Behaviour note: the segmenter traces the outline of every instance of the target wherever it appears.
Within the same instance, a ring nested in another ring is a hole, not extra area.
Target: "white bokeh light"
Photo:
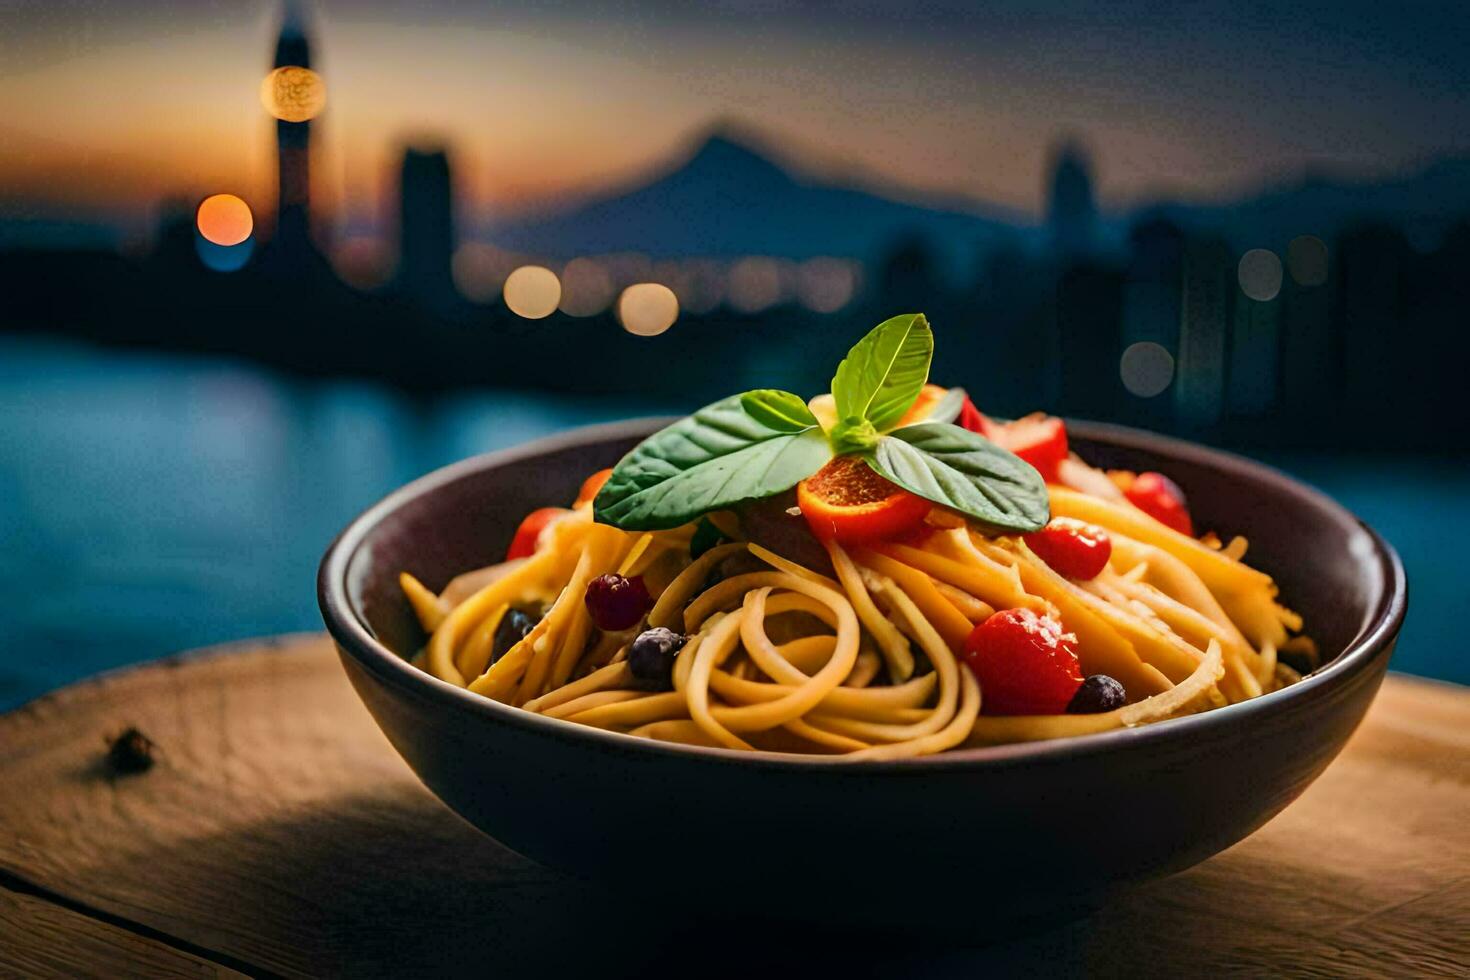
[[[1293,239],[1289,244],[1287,250],[1287,268],[1293,280],[1299,285],[1305,287],[1314,287],[1322,285],[1327,281],[1329,268],[1328,248],[1324,242],[1316,236],[1304,235]]]
[[[731,307],[739,312],[749,314],[758,313],[780,302],[782,298],[782,285],[781,268],[773,258],[753,256],[739,260],[730,270],[727,286],[727,301]]]
[[[582,317],[595,315],[606,310],[612,301],[615,289],[612,279],[607,270],[601,263],[589,258],[577,258],[569,262],[562,271],[560,309],[571,316]]]
[[[561,297],[561,287],[558,277],[550,269],[540,266],[528,265],[515,269],[505,280],[503,294],[507,307],[517,314],[528,319],[538,319],[546,317],[556,311]]]
[[[1169,351],[1159,344],[1151,342],[1137,342],[1125,349],[1120,360],[1119,370],[1121,379],[1126,389],[1133,395],[1144,398],[1154,397],[1168,388],[1174,376],[1175,362]]]
[[[1246,252],[1240,259],[1237,270],[1239,286],[1246,296],[1260,302],[1268,302],[1276,298],[1280,291],[1283,279],[1283,270],[1280,258],[1273,252],[1267,249],[1253,249]]]
[[[854,263],[835,258],[820,257],[807,260],[798,267],[796,275],[796,290],[798,299],[807,309],[820,313],[831,313],[839,311],[852,300],[857,284],[857,275]]]
[[[617,312],[624,329],[634,335],[647,337],[656,336],[668,330],[678,318],[679,302],[674,292],[665,285],[649,282],[633,284],[624,290],[618,302]]]
[[[507,276],[519,263],[510,255],[490,245],[478,242],[467,242],[457,247],[452,258],[452,277],[456,287],[463,296],[474,302],[489,302],[499,296]]]
[[[723,301],[725,293],[725,272],[720,264],[712,260],[695,260],[684,264],[685,274],[680,282],[674,287],[682,309],[694,314],[703,314],[711,312]]]

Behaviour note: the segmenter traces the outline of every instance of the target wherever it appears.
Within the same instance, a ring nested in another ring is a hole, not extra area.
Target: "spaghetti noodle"
[[[1195,536],[1182,492],[1160,474],[1103,473],[1068,451],[1062,422],[1041,415],[1004,424],[983,417],[962,392],[899,377],[906,356],[927,370],[927,325],[919,315],[881,324],[839,367],[832,394],[806,404],[784,392],[758,391],[714,404],[644,443],[611,472],[593,475],[572,508],[536,510],[522,527],[506,563],[464,573],[436,593],[405,572],[402,589],[430,639],[414,662],[443,681],[528,712],[647,739],[748,751],[828,754],[850,759],[897,759],[977,746],[1076,736],[1153,723],[1262,696],[1300,678],[1290,666],[1316,657],[1298,616],[1279,605],[1273,579],[1243,562],[1247,541]],[[707,461],[710,480],[678,483]]]
[[[546,526],[533,556],[463,575],[437,596],[405,572],[400,582],[431,639],[418,662],[438,678],[502,702],[564,720],[663,741],[763,751],[834,753],[858,760],[920,756],[963,746],[1046,739],[1139,725],[1256,697],[1292,682],[1294,674],[1275,658],[1297,618],[1276,604],[1273,581],[1229,554],[1164,527],[1126,502],[1103,501],[1057,485],[1050,490],[1054,513],[1082,513],[1110,536],[1114,550],[1106,568],[1089,582],[1070,581],[1038,558],[1020,535],[987,535],[977,528],[931,529],[923,546],[883,541],[850,550],[834,540],[824,543],[831,570],[806,568],[749,539],[731,541],[691,558],[692,527],[633,534],[595,523],[587,500]],[[1091,714],[995,715],[983,713],[985,690],[963,661],[965,638],[996,611],[1025,608],[1055,618],[1077,637],[1075,652],[1083,673],[1115,677],[1129,694],[1127,705]],[[619,631],[598,631],[586,610],[589,582],[608,574],[641,576],[654,602],[635,626]],[[670,690],[652,690],[628,668],[629,649],[647,627],[673,628],[687,637],[674,659]],[[531,631],[491,657],[494,637],[508,610],[545,610]],[[470,593],[460,582],[483,582]]]

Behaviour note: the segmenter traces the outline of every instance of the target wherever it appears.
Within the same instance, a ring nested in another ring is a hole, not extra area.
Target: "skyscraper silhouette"
[[[398,290],[426,308],[440,310],[453,305],[457,299],[452,279],[452,259],[455,242],[453,191],[449,159],[443,149],[419,149],[410,147],[405,150],[400,171],[399,254],[396,282]]]
[[[1094,244],[1096,208],[1092,190],[1091,161],[1084,147],[1077,140],[1067,139],[1053,148],[1051,165],[1049,169],[1048,208],[1048,225],[1053,249],[1060,256],[1080,256],[1090,252]]]
[[[277,119],[278,187],[276,226],[271,249],[280,264],[304,269],[315,253],[312,237],[310,206],[310,163],[311,121],[293,122]],[[311,46],[306,15],[299,0],[289,0],[284,4],[272,68],[291,67],[311,68]]]

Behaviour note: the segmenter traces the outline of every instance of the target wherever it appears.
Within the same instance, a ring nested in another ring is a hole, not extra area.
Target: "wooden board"
[[[241,973],[133,931],[74,911],[52,901],[0,887],[0,970],[0,975],[34,978],[69,978],[101,973],[159,978],[243,977]]]
[[[1393,676],[1345,753],[1300,801],[1250,839],[1194,870],[1139,890],[1089,919],[998,947],[967,949],[945,934],[897,947],[850,936],[773,937],[743,923],[697,926],[654,919],[620,896],[546,872],[475,832],[429,795],[388,745],[354,695],[324,638],[306,636],[238,645],[85,681],[0,718],[0,971],[94,974],[241,971],[253,974],[315,975],[473,972],[507,977],[595,969],[600,977],[718,968],[893,975],[1001,973],[1199,975],[1207,971],[1312,976],[1466,976],[1470,960],[1470,690]],[[157,765],[144,774],[116,777],[102,764],[106,739],[133,724],[158,743]]]

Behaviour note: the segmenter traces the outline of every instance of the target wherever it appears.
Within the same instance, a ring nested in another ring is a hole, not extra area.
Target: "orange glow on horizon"
[[[232,194],[223,193],[209,196],[202,201],[196,213],[196,225],[201,236],[209,241],[222,246],[232,246],[240,244],[250,237],[253,230],[253,216],[247,202]]]

